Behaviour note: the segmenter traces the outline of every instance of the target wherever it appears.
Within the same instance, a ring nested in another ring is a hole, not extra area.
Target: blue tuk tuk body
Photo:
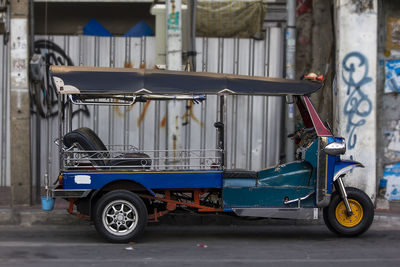
[[[52,67],[52,75],[59,94],[59,102],[67,99],[69,104],[101,104],[104,97],[119,99],[119,103],[133,103],[137,101],[178,99],[187,100],[204,100],[203,94],[219,94],[224,105],[224,94],[293,95],[307,129],[301,129],[293,135],[301,142],[297,151],[297,161],[278,165],[260,171],[238,170],[229,170],[224,167],[225,153],[223,121],[226,114],[220,114],[220,122],[216,125],[219,136],[219,145],[205,165],[206,151],[177,151],[173,156],[167,151],[142,151],[110,148],[104,145],[95,133],[87,127],[73,130],[71,125],[66,131],[60,126],[59,146],[60,156],[60,173],[57,187],[50,190],[53,198],[64,198],[70,202],[70,213],[93,220],[99,233],[111,242],[126,242],[135,238],[143,231],[147,221],[158,221],[159,217],[183,207],[199,212],[232,213],[238,216],[302,219],[317,219],[321,207],[327,227],[335,233],[348,236],[358,235],[368,230],[373,218],[373,205],[368,196],[358,189],[344,187],[342,176],[355,167],[364,167],[359,162],[341,159],[340,155],[345,153],[345,142],[343,138],[335,137],[320,119],[308,96],[321,86],[314,82],[297,82],[259,77],[172,72],[165,71],[121,70],[100,68]],[[177,159],[187,162],[197,162],[191,168],[184,165],[177,167],[176,163]],[[175,164],[163,164],[173,157]],[[59,119],[62,125],[62,112],[60,108]],[[187,91],[189,85],[197,88]],[[115,104],[115,102],[104,102],[104,104]]]

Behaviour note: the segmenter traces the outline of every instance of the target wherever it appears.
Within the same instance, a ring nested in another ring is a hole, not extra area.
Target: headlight
[[[340,140],[336,140],[336,141],[329,144],[324,147],[323,151],[328,154],[334,156],[341,155],[339,154],[344,154],[346,150],[346,144],[344,138],[340,138]]]

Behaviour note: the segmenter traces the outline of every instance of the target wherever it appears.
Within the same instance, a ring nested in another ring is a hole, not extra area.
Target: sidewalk
[[[61,199],[56,199],[54,210],[50,212],[42,210],[40,205],[29,206],[25,207],[12,208],[8,205],[11,201],[9,188],[0,187],[0,225],[22,225],[26,226],[35,225],[90,225],[89,221],[69,214],[67,211],[68,207],[68,202]],[[199,214],[177,213],[169,214],[160,218],[160,223],[164,225],[178,225],[182,226],[187,225],[297,225],[324,224],[322,217],[322,212],[320,212],[319,220],[294,220],[272,219],[257,219],[259,218],[247,219],[223,214],[219,215],[211,214]],[[400,229],[400,202],[392,202],[378,201],[375,215],[374,224],[378,224],[383,227],[395,227]]]
[[[173,213],[160,218],[160,223],[164,225],[245,225],[297,225],[324,224],[321,212],[319,220],[295,220],[273,219],[246,219],[229,215],[201,214]],[[90,225],[89,221],[69,214],[66,209],[59,208],[52,211],[42,211],[39,206],[14,209],[8,208],[0,208],[0,225],[20,225],[24,226],[39,225]],[[400,231],[400,212],[381,210],[375,210],[374,224],[384,228],[398,228]]]

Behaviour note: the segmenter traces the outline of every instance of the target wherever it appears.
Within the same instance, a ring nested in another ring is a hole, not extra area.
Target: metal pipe
[[[30,46],[30,53],[29,57],[31,57],[34,53],[34,0],[29,0],[29,25],[30,29],[29,33],[30,43],[29,48]]]
[[[267,167],[267,159],[268,161],[267,152],[267,142],[268,112],[268,97],[264,95],[262,102],[263,114],[264,118],[262,121],[262,139],[261,164],[261,168],[263,168]],[[269,72],[269,62],[270,40],[270,28],[267,28],[265,32],[264,49],[263,47],[264,53],[264,57],[263,74],[264,76],[268,76]]]
[[[158,102],[157,100],[155,103],[155,109],[154,116],[155,114],[154,121],[154,132],[155,130],[154,139],[154,150],[159,150],[160,148],[160,109],[161,109],[159,100]],[[154,156],[157,158],[159,157],[159,152],[155,152]],[[157,166],[159,164],[158,159],[157,160],[154,164]]]
[[[129,130],[130,122],[129,124],[130,114],[129,109],[126,105],[124,108],[124,113],[123,132],[123,142],[124,146],[127,146],[129,143]],[[128,37],[125,40],[125,67],[129,67],[127,66],[130,65],[131,59],[131,39],[132,38]]]
[[[35,171],[36,189],[35,193],[36,199],[36,203],[39,203],[40,199],[41,175],[41,159],[40,161],[41,155],[41,118],[40,114],[36,111],[35,118],[35,123],[34,125],[36,137],[39,140],[34,140],[36,156],[34,160],[35,160],[36,169]]]
[[[47,109],[46,120],[46,127],[47,132],[46,139],[47,147],[46,145],[47,151],[46,150],[47,156],[47,162],[45,175],[47,174],[48,177],[51,176],[52,156],[51,145],[49,145],[53,142],[51,141],[52,137],[52,120],[50,114],[50,109]],[[59,164],[61,171],[62,169],[62,162],[60,146],[61,146],[62,131],[61,122],[62,124],[61,118],[61,114],[62,110],[61,105],[62,99],[61,101],[62,96],[60,94],[58,97],[58,129],[59,135],[58,133],[60,143],[58,153],[59,151]]]
[[[109,123],[108,140],[108,144],[112,144],[114,141],[114,107],[110,106],[108,111],[109,117],[108,116]],[[110,37],[110,57],[109,66],[113,68],[114,66],[115,68],[115,39],[114,37]]]
[[[79,35],[79,66],[84,66],[84,39],[83,35]],[[82,113],[80,112],[78,112],[78,128],[82,127]]]
[[[72,131],[72,119],[73,111],[72,102],[68,101],[68,130],[69,132]]]
[[[191,71],[196,71],[196,16],[197,0],[189,0],[188,2],[187,0],[188,10],[188,17],[189,19],[188,24],[190,27],[188,39],[188,54],[189,62],[191,67]]]
[[[298,198],[291,200],[285,200],[284,203],[286,205],[294,203],[296,203],[297,201],[299,209],[300,207],[300,202],[307,199],[308,198],[316,192],[313,191],[311,192],[305,196],[303,197]]]
[[[232,141],[232,145],[231,152],[232,150],[231,163],[231,168],[236,168],[237,166],[237,159],[238,131],[238,96],[232,96],[233,99],[232,104],[232,117],[233,115],[232,122],[232,136],[231,134]],[[237,75],[239,74],[240,52],[240,39],[235,37],[234,42],[234,69],[233,73]]]
[[[219,132],[219,149],[221,149],[221,166],[226,169],[226,156],[225,145],[227,130],[226,132],[227,126],[227,108],[226,104],[227,96],[225,95],[221,95],[220,98],[220,122],[222,123],[222,127],[218,128]]]
[[[287,0],[287,17],[286,40],[286,79],[295,79],[296,77],[296,19],[296,0]],[[285,120],[286,130],[285,136],[286,144],[285,148],[286,156],[286,161],[289,162],[294,161],[294,156],[295,146],[294,141],[286,137],[289,134],[295,132],[295,112],[293,104],[288,104],[286,108],[286,116]]]
[[[62,95],[59,95],[58,98],[58,135],[59,143],[58,147],[59,159],[59,166],[60,170],[64,170],[63,159],[62,147],[63,143],[62,138],[63,138],[62,125],[62,106],[61,104],[64,100]],[[48,140],[48,144],[52,143]],[[51,165],[51,162],[48,163]],[[50,133],[49,129],[48,132]]]
[[[1,150],[2,148],[1,155],[1,185],[4,186],[6,185],[7,175],[7,136],[9,124],[8,123],[8,92],[9,88],[8,83],[8,75],[9,71],[8,66],[9,47],[8,44],[4,44],[2,54],[3,52],[3,58],[2,81],[3,81],[2,88],[2,143]],[[7,37],[3,36],[3,41]],[[7,21],[7,25],[9,24]],[[9,16],[6,17],[9,18]]]
[[[207,101],[205,101],[201,103],[201,122],[205,123],[204,124],[201,128],[200,150],[201,149],[205,149],[206,145],[206,132],[207,112]],[[208,71],[207,70],[208,57],[207,59],[208,52],[208,39],[203,37],[202,40],[202,71],[204,72]],[[201,160],[200,165],[205,164],[204,160]],[[204,154],[201,155],[204,156]]]
[[[141,46],[140,55],[140,68],[145,68],[146,62],[146,41],[147,41],[146,37],[143,36],[141,39],[140,48]],[[145,137],[145,129],[146,123],[144,123],[144,122],[137,126],[139,126],[139,147],[140,149],[144,149]],[[141,114],[143,114],[145,105],[144,103],[140,103],[139,107],[140,113]]]
[[[223,73],[224,71],[224,63],[223,65],[224,57],[224,39],[222,38],[218,38],[218,62],[217,64],[218,68],[217,72],[219,73]]]
[[[347,215],[350,216],[353,214],[348,200],[347,195],[344,184],[342,178],[343,177],[339,177],[335,182],[336,182],[336,186],[340,193],[342,199],[345,205],[347,211]]]
[[[94,66],[100,66],[100,38],[96,36],[94,38]],[[93,127],[95,132],[98,133],[99,131],[99,106],[96,106],[96,104],[93,108]]]

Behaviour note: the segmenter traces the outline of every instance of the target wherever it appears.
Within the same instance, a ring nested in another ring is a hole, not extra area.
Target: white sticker
[[[319,209],[318,208],[314,208],[313,211],[313,219],[318,219],[318,215]]]
[[[293,104],[289,104],[288,116],[290,119],[294,118],[294,105]]]
[[[88,175],[75,175],[75,176],[74,180],[76,184],[91,184],[91,177]]]

